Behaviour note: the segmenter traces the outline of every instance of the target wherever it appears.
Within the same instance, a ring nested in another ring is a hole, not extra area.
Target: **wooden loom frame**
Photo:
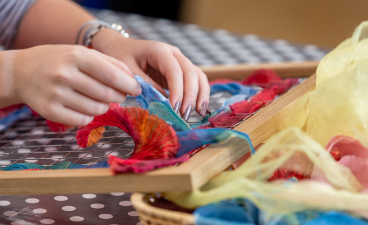
[[[132,174],[112,175],[109,168],[89,169],[73,169],[29,171],[6,171],[0,172],[0,195],[67,194],[123,192],[154,192],[177,191],[189,191],[200,187],[210,179],[221,172],[250,150],[245,140],[235,139],[225,144],[212,145],[192,156],[190,160],[177,166],[172,166],[160,169],[143,174]],[[273,69],[280,77],[310,77],[305,81],[292,89],[245,121],[233,129],[248,133],[254,146],[261,143],[281,128],[294,102],[315,87],[316,78],[314,74],[319,62],[304,62],[302,63],[264,64],[252,65],[239,65],[231,67],[221,66],[202,68],[210,80],[221,78],[225,78],[239,80],[260,68]]]

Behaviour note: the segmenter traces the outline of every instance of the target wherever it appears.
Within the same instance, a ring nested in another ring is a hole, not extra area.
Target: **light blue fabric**
[[[17,120],[30,118],[32,116],[32,112],[28,106],[25,105],[20,108],[14,110],[14,111],[10,113],[6,116],[0,119],[0,131],[2,131],[8,128],[14,124]]]
[[[173,127],[175,131],[180,131],[191,130],[191,129],[188,123],[186,122],[175,113],[172,108],[168,107],[167,105],[162,102],[156,101],[158,102],[153,102],[149,104],[148,109],[150,113],[154,114],[163,119]]]
[[[32,163],[19,163],[10,165],[4,168],[3,171],[16,171],[28,169],[41,169],[39,170],[45,169],[49,170],[50,169],[72,169],[91,168],[109,168],[109,165],[107,161],[103,162],[100,162],[88,167],[88,165],[72,163],[73,162],[60,162],[48,167],[45,166]]]
[[[194,212],[195,220],[195,225],[368,225],[368,221],[365,219],[355,217],[345,212],[333,211],[307,211],[284,215],[269,215],[263,211],[259,210],[252,202],[246,199],[233,199],[231,200],[227,200],[197,208]]]
[[[149,104],[156,101],[159,101],[163,103],[169,107],[169,108],[173,108],[172,107],[168,99],[158,91],[146,82],[144,81],[142,77],[136,75],[135,77],[134,77],[141,86],[142,88],[142,92],[138,97],[137,95],[136,99],[140,106],[144,109],[148,109]]]
[[[236,83],[229,83],[227,84],[217,84],[211,85],[210,89],[210,93],[211,95],[216,93],[226,91],[233,95],[242,94],[249,96],[251,96],[255,94],[259,91],[259,88],[254,87],[250,86],[247,86]]]
[[[253,155],[255,151],[248,134],[243,133],[235,130],[231,130],[222,128],[211,128],[209,129],[200,129],[177,132],[177,135],[179,139],[180,147],[179,151],[177,153],[176,158],[184,155],[195,149],[207,144],[224,143],[233,138],[240,138],[246,140],[248,143]]]
[[[227,108],[231,105],[236,103],[239,102],[246,100],[251,97],[251,96],[243,94],[236,94],[238,95],[234,95],[229,98],[223,103],[222,108]]]

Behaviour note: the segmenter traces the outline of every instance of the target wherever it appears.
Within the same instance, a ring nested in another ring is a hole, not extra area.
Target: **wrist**
[[[101,31],[92,39],[92,45],[93,49],[94,49],[101,52],[105,54],[111,55],[110,53],[114,52],[116,49],[117,44],[122,45],[126,45],[134,39],[124,37],[119,33],[113,30],[109,29],[105,29]]]
[[[0,52],[0,108],[16,104],[21,103],[21,102],[17,96],[15,89],[14,76],[15,64],[16,58],[18,51],[12,50],[14,51],[6,51]]]

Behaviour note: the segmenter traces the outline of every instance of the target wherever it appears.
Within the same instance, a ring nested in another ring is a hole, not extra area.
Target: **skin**
[[[3,80],[11,80],[12,85],[5,91],[0,91],[0,107],[21,103],[27,104],[41,115],[48,119],[69,125],[78,126],[88,124],[94,116],[102,114],[107,111],[109,103],[116,102],[123,102],[128,94],[134,96],[140,94],[141,90],[134,78],[133,73],[141,76],[163,93],[163,88],[168,88],[170,92],[170,101],[173,107],[177,101],[181,102],[180,112],[182,116],[189,105],[196,106],[195,110],[200,113],[203,102],[208,103],[210,89],[206,75],[180,52],[178,48],[164,43],[126,38],[114,31],[107,29],[100,32],[93,38],[92,45],[95,51],[81,46],[74,45],[77,33],[82,24],[95,18],[73,2],[64,0],[39,0],[30,9],[21,22],[14,46],[18,50],[14,56],[14,68],[12,74],[6,73],[0,68],[0,74]],[[6,67],[2,61],[6,52],[0,52],[0,67]]]

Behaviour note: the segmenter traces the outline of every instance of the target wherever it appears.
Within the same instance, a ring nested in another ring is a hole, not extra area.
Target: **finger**
[[[125,63],[113,57],[107,55],[95,50],[92,50],[94,53],[95,54],[114,64],[116,66],[125,72],[129,75],[133,77],[134,77],[134,75],[133,73]]]
[[[41,115],[50,120],[54,122],[55,122],[71,126],[84,126],[88,124],[93,121],[94,117],[92,116],[85,115],[81,113],[75,111],[71,109],[67,108],[60,104],[55,104],[51,106],[49,111]]]
[[[194,108],[197,99],[199,82],[198,79],[198,72],[192,62],[187,58],[178,50],[174,50],[173,53],[174,57],[176,58],[180,65],[182,71],[183,71],[184,93],[181,110],[180,110],[182,117],[183,115],[184,120],[188,121],[193,108]]]
[[[195,67],[198,72],[199,84],[199,91],[197,99],[197,103],[196,110],[198,113],[204,117],[209,112],[210,112],[209,104],[210,92],[210,88],[208,80],[206,75],[196,66]]]
[[[84,57],[81,57],[77,64],[80,71],[85,73],[108,86],[115,89],[120,92],[124,94],[128,94],[132,96],[136,96],[140,94],[142,90],[140,86],[136,80],[132,76],[127,74],[126,72],[119,68],[115,65],[104,58],[92,53],[88,52],[87,54],[81,55]]]
[[[181,104],[183,99],[183,73],[179,63],[177,59],[173,55],[172,50],[166,45],[160,43],[159,48],[155,48],[152,53],[153,57],[148,57],[148,64],[152,67],[158,71],[165,77],[166,77],[170,93],[169,98],[170,102],[174,109],[181,107],[176,107]]]
[[[65,96],[64,98],[60,100],[61,104],[68,108],[85,115],[92,116],[100,115],[106,112],[108,112],[107,111],[109,107],[109,103],[99,102],[89,98],[81,94],[76,92],[71,89],[67,89],[66,91],[65,89]]]
[[[74,82],[71,83],[71,87],[76,91],[88,97],[98,101],[100,102],[113,103],[121,103],[125,101],[126,97],[126,95],[121,93],[110,87],[109,87],[87,75],[78,71],[77,71],[74,77]]]
[[[130,67],[134,74],[135,74],[141,77],[148,83],[162,94],[166,97],[167,97],[167,95],[163,88],[153,80],[137,65],[135,61],[127,61],[127,62],[130,66]]]

